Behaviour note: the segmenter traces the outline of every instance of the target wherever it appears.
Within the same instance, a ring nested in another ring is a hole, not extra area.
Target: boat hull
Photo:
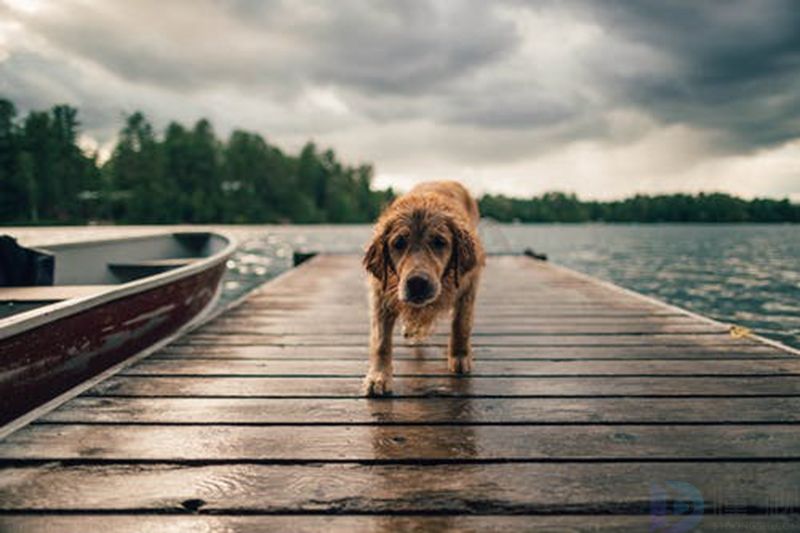
[[[4,339],[0,339],[0,424],[4,424],[59,395],[174,333],[197,317],[215,299],[225,267],[224,260],[205,269],[145,290],[110,300]]]

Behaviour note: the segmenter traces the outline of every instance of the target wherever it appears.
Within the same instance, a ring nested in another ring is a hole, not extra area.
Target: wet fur
[[[370,368],[363,384],[366,395],[385,395],[392,390],[392,332],[398,320],[403,324],[405,337],[419,342],[430,334],[440,317],[452,312],[451,336],[448,348],[448,368],[455,373],[470,372],[472,360],[470,340],[475,298],[481,270],[484,264],[484,253],[477,234],[479,216],[477,204],[465,188],[456,182],[432,182],[419,185],[393,203],[381,216],[376,224],[373,238],[364,256],[364,265],[369,273],[371,318],[370,339]],[[401,285],[409,274],[420,272],[435,279],[438,290],[434,300],[421,306],[403,302]],[[408,236],[409,248],[402,253],[391,244],[400,236]],[[436,236],[448,242],[445,250],[434,247],[429,241]]]

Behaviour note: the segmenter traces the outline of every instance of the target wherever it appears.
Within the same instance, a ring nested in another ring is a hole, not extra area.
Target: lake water
[[[719,320],[746,326],[765,336],[800,348],[800,225],[553,225],[547,226],[514,226],[502,228],[512,248],[530,246],[548,253],[553,261]]]
[[[482,228],[482,236],[488,252],[518,252],[528,248],[548,254],[550,260],[722,321],[746,326],[765,336],[800,348],[800,225],[647,225],[559,224],[507,225],[486,223]],[[293,250],[360,253],[372,233],[369,225],[352,226],[251,226],[226,228],[239,237],[243,244],[231,262],[225,284],[225,302],[234,299],[263,281],[291,267]],[[154,228],[76,228],[5,230],[29,242],[81,239],[88,237],[147,232]]]

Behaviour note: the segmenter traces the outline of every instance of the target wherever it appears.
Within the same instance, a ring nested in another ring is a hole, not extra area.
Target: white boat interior
[[[7,280],[0,288],[0,319],[56,302],[93,295],[119,288],[123,284],[190,265],[218,253],[229,245],[229,241],[218,234],[203,232],[185,232],[119,239],[80,242],[38,247],[29,251],[44,259],[31,266],[31,262],[3,262],[0,257],[0,282]],[[36,284],[22,284],[8,283],[14,268],[36,268],[46,270],[33,277],[31,272],[18,272],[23,279],[38,279]]]

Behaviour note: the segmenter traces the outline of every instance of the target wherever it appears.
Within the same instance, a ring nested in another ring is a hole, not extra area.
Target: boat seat
[[[120,286],[116,285],[60,285],[58,286],[32,286],[10,287],[0,287],[0,301],[13,301],[17,302],[40,301],[56,301],[82,297],[97,294]]]
[[[167,259],[160,259],[136,261],[124,262],[112,262],[107,264],[109,269],[119,281],[124,283],[138,279],[162,273],[197,261],[199,258],[169,258]]]
[[[108,263],[109,268],[174,268],[187,265],[197,261],[199,258],[171,258],[167,259],[147,260],[142,261],[120,262]]]

